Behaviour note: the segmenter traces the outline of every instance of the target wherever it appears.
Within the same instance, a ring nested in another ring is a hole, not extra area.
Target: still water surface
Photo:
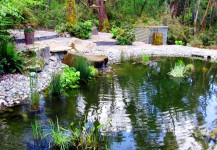
[[[217,72],[217,65],[204,61],[194,59],[180,58],[155,58],[153,62],[149,65],[128,63],[124,63],[112,66],[113,70],[112,72],[89,82],[89,86],[84,86],[80,89],[69,92],[67,96],[57,97],[52,97],[46,92],[41,95],[41,100],[40,104],[43,111],[36,116],[43,122],[45,122],[49,119],[56,120],[56,116],[63,127],[67,128],[70,122],[78,122],[83,120],[86,114],[88,122],[96,124],[104,123],[111,118],[111,123],[103,132],[111,137],[110,144],[110,149],[115,150],[154,149],[163,149],[167,150],[195,148],[196,149],[205,149],[209,146],[213,146],[213,141],[195,139],[192,134],[196,130],[203,132],[207,132],[211,131],[217,127],[217,80],[216,76]],[[25,105],[14,107],[14,112],[9,115],[0,127],[0,141],[1,149],[8,150],[17,149],[33,149],[34,142],[31,131],[31,123],[34,117],[28,116]],[[195,70],[191,76],[182,79],[172,78],[167,74],[178,59],[182,59],[186,64],[190,63],[195,66]],[[16,114],[24,114],[24,120],[17,117],[11,117]],[[43,128],[49,128],[48,124],[44,123]]]

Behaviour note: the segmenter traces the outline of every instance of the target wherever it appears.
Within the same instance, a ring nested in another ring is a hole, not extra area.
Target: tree
[[[194,43],[196,43],[196,36],[197,28],[196,30],[197,24],[198,14],[200,7],[201,0],[198,0],[198,6],[196,14],[194,20]]]
[[[111,28],[108,20],[106,9],[105,4],[105,0],[96,0],[96,4],[99,8],[97,9],[98,13],[99,23],[99,31],[106,32],[108,32],[110,29]]]
[[[66,11],[67,15],[67,21],[70,23],[68,24],[75,25],[77,22],[76,15],[76,11],[75,0],[66,0],[66,9],[67,13]]]

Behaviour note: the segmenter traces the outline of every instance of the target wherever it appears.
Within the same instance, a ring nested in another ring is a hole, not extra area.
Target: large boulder
[[[72,67],[74,66],[74,62],[77,57],[83,57],[87,59],[95,68],[101,68],[105,67],[108,61],[108,57],[104,55],[86,55],[79,53],[74,53],[70,52],[66,55],[65,56],[62,62],[67,65]]]
[[[96,46],[96,44],[90,41],[78,39],[77,38],[73,38],[72,40],[71,47],[77,51],[78,52],[85,53],[90,52],[95,50]]]

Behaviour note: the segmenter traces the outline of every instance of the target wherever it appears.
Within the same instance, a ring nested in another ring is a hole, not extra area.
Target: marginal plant
[[[42,125],[40,121],[34,120],[35,121],[31,123],[32,130],[33,136],[35,140],[42,140],[43,138],[43,136]]]
[[[143,54],[142,57],[142,61],[146,63],[149,62],[149,56],[147,54]]]
[[[76,70],[80,72],[80,80],[84,82],[87,82],[90,76],[89,72],[89,68],[90,64],[88,60],[86,58],[82,57],[76,57],[75,62],[74,61],[75,65],[74,66]]]
[[[182,41],[175,41],[175,44],[178,45],[184,45],[184,42]]]
[[[66,132],[69,131],[61,127],[60,126],[57,118],[56,126],[51,120],[50,123],[51,127],[51,131],[48,135],[50,134],[52,138],[54,146],[59,148],[61,150],[67,150],[69,148],[71,141],[71,137],[69,133],[70,132]]]
[[[98,75],[99,73],[99,71],[93,66],[89,66],[88,70],[89,74],[90,77],[94,77]]]
[[[63,69],[63,74],[62,74],[60,79],[61,85],[61,86],[64,90],[68,90],[76,88],[79,88],[80,72],[78,71],[75,70],[77,69],[70,67],[67,66],[61,69]]]
[[[18,52],[16,51],[13,43],[9,43],[8,40],[0,40],[0,73],[13,73],[19,71],[21,72],[22,71],[24,67],[24,63],[23,59],[19,56]]]
[[[174,77],[185,77],[187,75],[191,74],[194,69],[194,66],[191,64],[185,65],[185,63],[181,60],[179,60],[171,70],[168,74]]]
[[[62,88],[61,87],[61,75],[59,74],[52,74],[52,79],[50,85],[50,93],[53,95],[60,95],[61,93]]]

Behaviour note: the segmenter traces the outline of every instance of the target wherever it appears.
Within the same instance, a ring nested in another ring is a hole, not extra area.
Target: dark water
[[[195,129],[201,132],[210,131],[217,127],[217,80],[216,76],[217,72],[217,65],[205,61],[180,58],[157,58],[154,62],[149,65],[126,63],[113,66],[113,72],[102,76],[90,82],[88,86],[84,86],[79,90],[75,90],[68,93],[68,96],[56,97],[50,97],[47,91],[41,97],[41,107],[44,108],[42,112],[34,117],[27,115],[26,107],[24,105],[14,108],[14,112],[10,114],[0,127],[0,141],[1,149],[7,150],[14,149],[33,149],[34,142],[31,132],[31,122],[36,117],[40,119],[43,123],[43,128],[49,128],[48,124],[46,123],[48,119],[56,120],[56,116],[63,127],[67,127],[71,121],[78,122],[83,120],[86,114],[88,122],[97,123],[104,123],[111,118],[111,125],[102,131],[111,137],[110,146],[111,150],[158,149],[172,150],[177,149],[205,149],[214,145],[213,141],[209,141],[205,139],[194,138],[192,135]],[[173,79],[167,74],[178,59],[182,59],[186,64],[191,63],[195,66],[195,70],[191,76],[181,79]],[[17,117],[10,117],[16,114],[24,114],[23,118]]]

